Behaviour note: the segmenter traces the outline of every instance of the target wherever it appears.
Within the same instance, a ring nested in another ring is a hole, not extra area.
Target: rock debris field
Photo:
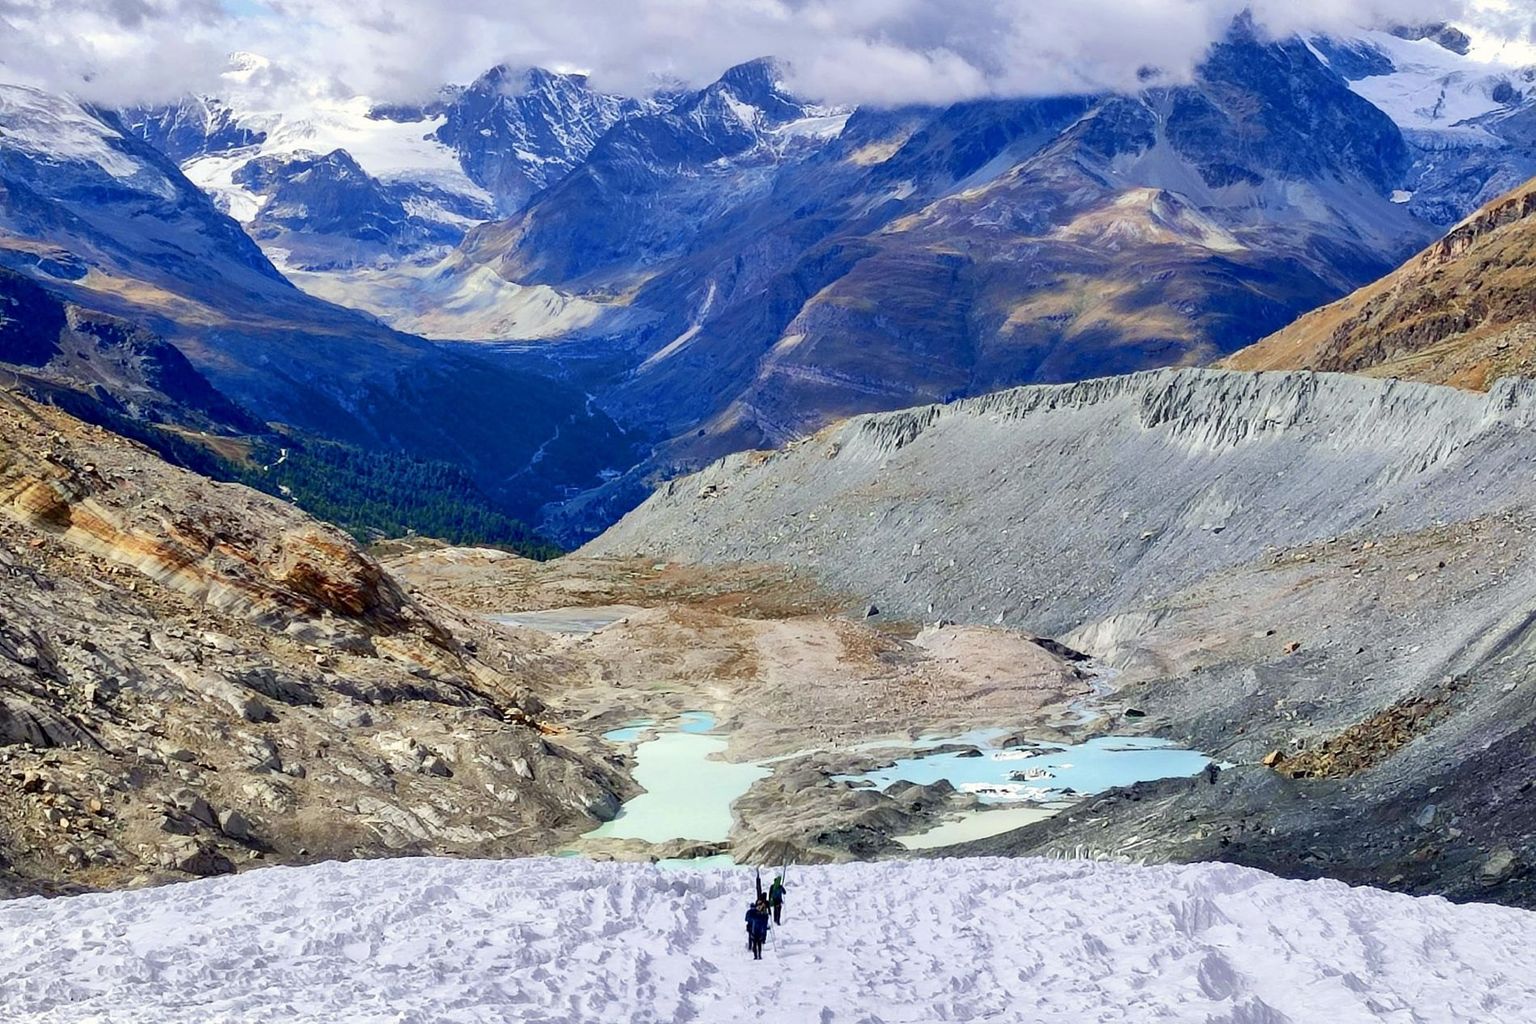
[[[1529,951],[1536,946],[1536,915],[1518,910],[1403,896],[1331,882],[1293,882],[1235,866],[1139,867],[1082,861],[984,859],[856,864],[791,870],[785,922],[771,937],[764,962],[752,963],[745,949],[743,915],[753,878],[747,870],[683,871],[565,859],[482,861],[412,859],[269,869],[156,889],[0,904],[0,1019],[10,1022],[124,1024],[383,1022],[411,1024],[778,1020],[857,1024],[957,1021],[1297,1024],[1522,1022],[1536,1003]]]

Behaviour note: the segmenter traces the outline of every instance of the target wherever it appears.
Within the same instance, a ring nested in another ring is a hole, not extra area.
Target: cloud
[[[119,97],[160,99],[215,86],[227,51],[222,30],[229,18],[218,0],[0,0],[0,79],[76,93],[87,98],[112,101]]]
[[[620,0],[317,0],[0,0],[0,75],[73,91],[96,101],[124,103],[211,89],[228,51],[254,50],[337,92],[358,91],[385,101],[427,97],[444,82],[468,80],[495,63],[588,70],[599,87],[632,94],[647,93],[661,81],[703,84],[734,63],[769,54],[787,61],[793,87],[807,97],[841,103],[942,102],[983,95],[1025,95],[1135,88],[1140,70],[1152,65],[1174,80],[1187,75],[1238,14],[1250,8],[1261,29],[1278,35],[1307,30],[1342,31],[1372,25],[1484,15],[1507,36],[1535,36],[1536,0]]]

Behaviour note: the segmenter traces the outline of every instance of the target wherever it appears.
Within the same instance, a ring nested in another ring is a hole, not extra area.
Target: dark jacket
[[[768,898],[770,905],[782,905],[786,891],[785,887],[782,883],[775,881],[768,891]]]
[[[770,918],[768,912],[753,905],[746,912],[745,919],[748,933],[755,939],[765,939],[769,929]]]

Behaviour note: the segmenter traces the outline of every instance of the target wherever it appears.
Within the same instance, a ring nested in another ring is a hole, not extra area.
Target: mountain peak
[[[715,84],[728,89],[738,98],[748,102],[784,100],[790,97],[784,85],[787,67],[776,58],[764,56],[733,66],[723,73]]]
[[[1392,27],[1389,31],[1396,37],[1410,41],[1431,40],[1445,49],[1461,56],[1469,55],[1472,41],[1467,34],[1455,27],[1442,22],[1433,22],[1414,25],[1400,25]]]
[[[807,106],[787,91],[784,81],[787,69],[783,63],[772,57],[762,57],[731,67],[715,82],[694,94],[691,102],[685,101],[684,106],[708,106],[723,100],[736,114],[738,118],[753,124],[779,125],[805,117],[808,111]]]
[[[588,90],[588,78],[585,74],[560,72],[537,66],[522,67],[503,63],[492,67],[480,76],[468,87],[468,91],[514,98],[551,89]]]
[[[505,211],[517,210],[532,196],[564,176],[587,155],[600,136],[635,108],[634,102],[592,90],[586,75],[502,64],[489,69],[444,108],[445,121],[434,137],[454,151],[468,176],[496,196]]]

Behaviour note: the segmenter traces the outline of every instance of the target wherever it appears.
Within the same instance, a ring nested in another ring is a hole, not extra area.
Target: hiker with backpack
[[[750,904],[745,916],[748,945],[754,960],[760,960],[769,929],[770,915],[767,897],[760,894],[754,902]]]
[[[772,911],[773,923],[776,927],[781,924],[781,914],[786,890],[783,875],[775,876],[773,883],[768,890],[767,897],[768,904]]]

